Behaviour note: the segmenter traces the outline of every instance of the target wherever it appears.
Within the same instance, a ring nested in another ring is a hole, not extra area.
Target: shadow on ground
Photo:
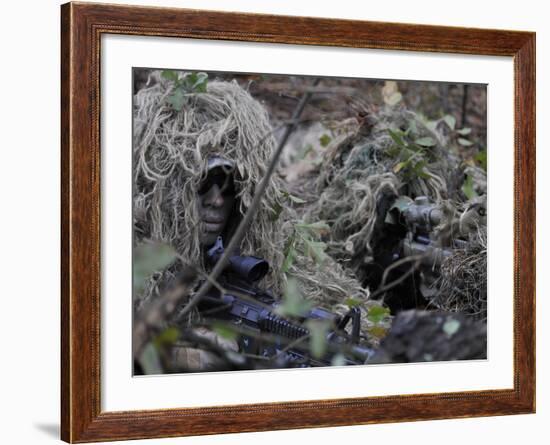
[[[60,435],[60,429],[59,424],[47,423],[41,423],[37,424],[34,424],[34,427],[45,434],[56,439],[59,439]]]

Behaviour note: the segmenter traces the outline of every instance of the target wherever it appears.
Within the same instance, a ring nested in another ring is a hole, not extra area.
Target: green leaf
[[[466,147],[471,146],[474,144],[470,141],[464,138],[458,138],[457,140],[459,144]]]
[[[390,311],[388,308],[381,306],[372,306],[368,311],[367,315],[367,319],[372,322],[374,323],[378,323],[382,321],[382,320],[390,315]]]
[[[141,290],[147,279],[155,272],[163,270],[173,262],[176,258],[176,252],[172,247],[166,244],[156,243],[145,243],[135,247],[133,254],[133,284],[135,292]]]
[[[166,98],[166,101],[178,112],[182,110],[184,106],[186,101],[186,97],[184,93],[181,88],[178,88],[170,95]]]
[[[200,73],[197,73],[195,82],[192,87],[192,90],[195,92],[205,93],[207,91],[208,75],[209,74],[202,72],[198,72]]]
[[[285,257],[289,254],[290,250],[294,248],[294,244],[296,239],[296,235],[295,232],[287,239],[283,252]]]
[[[414,164],[413,169],[414,172],[417,176],[425,179],[429,179],[431,176],[425,169],[425,168],[428,164],[426,160],[420,160]]]
[[[454,116],[450,115],[445,115],[443,118],[444,121],[451,130],[454,130],[456,125],[456,119]]]
[[[166,329],[161,333],[154,338],[153,342],[156,347],[159,348],[165,345],[171,345],[175,343],[179,338],[180,332],[176,327],[171,327]]]
[[[439,121],[432,121],[426,120],[424,123],[425,125],[430,131],[435,133],[437,128],[438,122]]]
[[[351,309],[351,308],[356,307],[362,304],[362,301],[356,298],[350,297],[346,299],[344,303]]]
[[[446,333],[448,337],[452,337],[455,333],[456,334],[459,329],[461,324],[458,320],[452,319],[448,319],[444,324],[442,328],[445,333]]]
[[[197,80],[197,73],[186,73],[184,76],[184,85],[187,91],[192,91],[193,87]]]
[[[470,200],[478,196],[474,189],[474,186],[472,177],[468,175],[461,189],[464,194],[467,198],[469,200]]]
[[[280,316],[303,317],[311,310],[312,306],[311,302],[303,299],[299,290],[298,284],[295,278],[292,277],[288,279],[284,294],[282,303],[274,311]]]
[[[402,137],[398,132],[391,129],[388,129],[388,132],[393,141],[400,147],[406,147],[406,145]]]
[[[296,257],[296,250],[292,247],[290,247],[288,252],[286,256],[281,269],[282,273],[285,273],[289,271]]]
[[[213,331],[221,337],[230,340],[236,340],[238,336],[238,332],[235,331],[230,325],[222,323],[214,323],[212,327]]]
[[[486,172],[487,170],[487,151],[485,150],[480,150],[482,151],[478,152],[474,158]]]
[[[436,141],[431,137],[423,137],[415,140],[415,143],[418,145],[425,147],[432,147],[436,145]]]
[[[411,120],[409,123],[409,127],[407,131],[407,133],[412,133],[413,135],[418,133],[417,124],[415,120]]]
[[[407,166],[408,162],[409,161],[403,161],[401,162],[400,162],[393,167],[393,172],[396,173],[397,173]]]
[[[368,328],[367,332],[372,336],[378,339],[380,339],[384,338],[387,334],[388,330],[382,326],[373,326]]]
[[[327,335],[329,331],[330,327],[330,322],[326,320],[314,319],[308,319],[305,324],[309,331],[310,339],[310,349],[313,356],[318,359],[321,359],[324,355],[327,349]]]
[[[402,152],[403,148],[396,145],[392,145],[386,149],[386,154],[388,158],[399,158]]]
[[[322,147],[326,147],[331,142],[331,138],[329,135],[325,134],[323,134],[320,138],[319,140]]]
[[[152,273],[152,272],[163,269],[172,263],[176,258],[176,252],[170,245],[161,243],[145,243],[137,246],[134,251],[134,268]]]
[[[184,85],[187,92],[195,92],[202,93],[206,92],[208,77],[207,73],[201,72],[196,73],[187,73],[184,78]]]
[[[145,375],[159,374],[163,374],[163,371],[157,349],[152,342],[148,342],[145,346],[138,359],[140,365]]]
[[[175,81],[179,80],[178,79],[178,76],[176,72],[172,70],[163,70],[161,74],[162,77],[168,80]]]
[[[460,129],[456,130],[457,133],[463,136],[469,135],[471,132],[472,131],[471,128],[468,128],[467,127]]]
[[[428,179],[432,178],[432,174],[431,176],[426,170],[422,169],[418,171],[417,170],[416,175],[419,177],[424,179]]]

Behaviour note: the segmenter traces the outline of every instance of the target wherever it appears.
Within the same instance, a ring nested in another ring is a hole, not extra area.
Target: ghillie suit
[[[431,285],[436,291],[430,301],[430,305],[442,310],[460,312],[468,315],[477,320],[486,320],[487,316],[487,238],[486,215],[486,195],[471,200],[458,220],[459,232],[468,239],[461,248],[453,250],[452,254],[443,260],[438,279]]]
[[[134,243],[151,240],[169,244],[177,250],[179,261],[163,271],[157,272],[134,298],[137,311],[150,300],[160,295],[170,282],[175,280],[183,263],[190,264],[204,276],[208,269],[199,240],[199,219],[197,203],[200,185],[205,178],[209,156],[221,156],[232,161],[236,167],[233,173],[236,195],[232,225],[236,226],[250,205],[257,186],[264,176],[276,144],[266,110],[235,82],[209,81],[203,91],[186,92],[182,98],[180,111],[175,107],[173,99],[178,84],[157,74],[157,82],[137,93],[134,99]],[[286,287],[287,274],[296,278],[299,289],[304,297],[330,309],[352,295],[366,302],[367,293],[353,276],[329,258],[317,262],[302,238],[297,241],[294,262],[283,264],[288,239],[293,230],[295,216],[287,203],[281,180],[274,175],[270,180],[260,205],[240,245],[240,254],[261,257],[270,264],[270,272],[259,285],[281,295]],[[308,240],[312,241],[316,235],[313,230]],[[179,80],[186,75],[179,74]]]
[[[363,285],[375,290],[382,284],[386,268],[393,263],[408,230],[403,224],[388,224],[388,213],[396,203],[399,196],[406,196],[411,198],[424,197],[439,207],[444,217],[435,231],[437,240],[444,247],[451,245],[452,235],[449,231],[458,212],[457,208],[464,197],[460,188],[464,175],[460,165],[461,159],[449,150],[448,142],[436,122],[430,122],[410,111],[386,109],[376,114],[370,113],[357,120],[357,124],[351,132],[347,123],[345,133],[335,138],[325,151],[319,170],[317,190],[321,197],[307,210],[306,219],[326,221],[330,225],[329,253],[348,265],[360,279]],[[401,295],[388,302],[394,310],[422,307],[427,303],[418,290],[420,280],[418,274],[414,273],[395,290],[398,294],[409,293],[405,298]],[[412,263],[408,263],[393,271],[386,282],[411,271]]]

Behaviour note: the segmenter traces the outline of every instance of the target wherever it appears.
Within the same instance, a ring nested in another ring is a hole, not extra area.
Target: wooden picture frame
[[[61,360],[61,438],[68,442],[87,442],[348,425],[358,424],[530,413],[535,412],[535,33],[311,18],[83,3],[68,3],[61,6],[61,148],[61,222],[61,314],[62,349]],[[514,241],[514,389],[324,400],[121,412],[102,412],[100,400],[100,182],[100,76],[101,38],[102,34],[117,34],[311,45],[485,55],[512,56],[514,61],[515,116]]]

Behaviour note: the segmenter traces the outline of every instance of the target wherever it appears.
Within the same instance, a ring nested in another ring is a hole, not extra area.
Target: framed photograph
[[[62,310],[61,438],[70,443],[528,413],[535,411],[535,33],[113,5],[69,3],[62,6],[62,179]]]

